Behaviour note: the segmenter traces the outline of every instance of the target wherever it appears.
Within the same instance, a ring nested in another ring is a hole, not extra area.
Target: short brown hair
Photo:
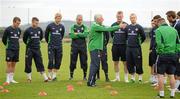
[[[180,11],[178,11],[177,13],[177,17],[178,15],[180,18]]]
[[[38,21],[40,20],[36,17],[34,17],[33,16],[32,21]]]
[[[165,14],[168,16],[173,18],[174,20],[176,17],[176,12],[174,11],[169,11]]]
[[[21,23],[21,19],[18,17],[14,17],[13,20],[13,22],[20,21]]]
[[[159,18],[157,22],[159,23],[159,22],[163,23],[164,22],[165,24],[165,19],[163,18]]]
[[[123,14],[123,11],[118,11],[117,14]]]
[[[156,15],[152,18],[154,19],[152,20],[161,18],[161,16],[160,15]]]

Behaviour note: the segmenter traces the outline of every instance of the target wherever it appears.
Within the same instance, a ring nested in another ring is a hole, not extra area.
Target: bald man
[[[83,71],[83,80],[88,80],[86,79],[87,69],[87,50],[86,39],[88,35],[89,31],[86,25],[83,24],[83,16],[79,14],[78,16],[77,14],[76,20],[76,24],[72,25],[71,29],[70,30],[71,34],[70,32],[70,38],[72,39],[71,48],[70,63],[70,76],[69,80],[72,80],[73,78],[74,70],[76,69],[76,65],[78,57],[78,53],[79,55],[81,67]]]
[[[125,29],[125,25],[124,24],[116,25],[118,26],[108,27],[103,25],[103,20],[104,22],[103,16],[100,14],[96,14],[94,17],[94,21],[95,21],[92,25],[90,31],[89,38],[90,36],[89,41],[89,46],[88,46],[90,51],[90,55],[91,59],[90,68],[89,78],[88,79],[87,86],[92,87],[96,86],[96,75],[99,69],[101,57],[105,57],[101,55],[102,50],[103,52],[104,42],[104,35],[102,34],[117,30],[121,27],[124,27]]]
[[[63,24],[61,24],[62,15],[60,13],[56,13],[55,16],[55,21],[49,24],[46,29],[45,34],[45,39],[48,44],[48,57],[49,61],[48,66],[48,72],[49,72],[48,76],[49,80],[51,80],[55,81],[57,78],[56,79],[56,74],[57,72],[60,68],[62,57],[63,53],[62,55],[62,40],[64,36],[65,30],[65,28]]]

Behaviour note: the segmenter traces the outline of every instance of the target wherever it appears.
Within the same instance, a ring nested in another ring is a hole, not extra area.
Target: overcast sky
[[[169,10],[173,10],[177,11],[180,10],[180,0],[0,0],[0,26],[6,26],[10,25],[13,17],[15,16],[19,16],[22,20],[22,24],[26,24],[31,17],[35,16],[39,17],[40,21],[44,21],[42,22],[53,20],[54,13],[58,12],[59,10],[63,15],[63,19],[66,20],[74,20],[77,14],[83,14],[84,18],[84,20],[93,20],[93,16],[95,13],[99,13],[103,14],[105,20],[104,23],[106,25],[110,25],[115,21],[116,21],[115,15],[118,10],[120,10],[124,11],[124,20],[128,22],[129,22],[129,14],[133,12],[135,12],[138,16],[138,23],[146,27],[150,26],[150,21],[152,16],[156,14],[160,14],[161,16],[165,17],[165,12]]]

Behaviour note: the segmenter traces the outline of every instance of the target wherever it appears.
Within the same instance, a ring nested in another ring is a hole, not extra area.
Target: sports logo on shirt
[[[62,31],[62,28],[61,28],[58,30]]]
[[[80,31],[81,30],[77,30],[78,34]]]
[[[138,31],[138,28],[137,28],[134,30]]]
[[[5,58],[9,61],[10,59],[10,57]]]
[[[60,31],[56,30],[56,34],[57,33]]]
[[[38,34],[40,34],[40,31],[38,31]]]
[[[15,37],[17,37],[17,34],[14,34]]]
[[[83,31],[84,29],[82,26],[81,30]]]

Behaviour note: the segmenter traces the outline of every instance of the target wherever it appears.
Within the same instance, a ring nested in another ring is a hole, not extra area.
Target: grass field
[[[80,68],[79,63],[78,61],[76,72],[75,70],[74,80],[70,81],[68,80],[69,76],[69,70],[70,44],[66,43],[63,46],[63,58],[61,68],[57,75],[58,77],[58,81],[54,82],[53,82],[44,83],[42,78],[39,73],[37,73],[34,65],[33,63],[32,69],[33,67],[32,78],[32,83],[27,83],[26,80],[26,75],[24,72],[24,67],[25,45],[21,43],[20,56],[20,62],[17,64],[15,76],[15,80],[21,83],[17,84],[13,84],[4,87],[9,90],[11,91],[8,93],[0,93],[0,99],[54,99],[155,99],[156,94],[157,96],[157,91],[152,87],[151,87],[149,83],[141,84],[136,83],[132,84],[123,82],[124,78],[123,68],[121,65],[121,72],[120,70],[121,78],[121,82],[114,82],[106,83],[104,80],[104,74],[101,69],[101,78],[97,83],[97,87],[93,88],[87,87],[85,82],[84,81],[82,85],[77,85],[77,82],[82,80],[82,71]],[[148,82],[149,78],[148,55],[149,43],[147,42],[142,45],[143,57],[143,65],[144,71],[143,80]],[[6,64],[5,61],[5,47],[0,42],[0,86],[5,80],[5,76],[6,78],[5,71]],[[113,65],[111,53],[111,44],[109,44],[108,47],[108,55],[109,71],[109,75],[110,79],[114,79],[115,74],[113,70]],[[41,48],[43,56],[43,61],[46,68],[47,68],[48,59],[47,54],[47,44],[43,43],[42,42]],[[66,87],[68,84],[72,84],[74,87],[74,91],[70,92],[67,92]],[[39,96],[38,95],[39,91],[43,91],[42,90],[48,93],[48,95],[43,97]],[[115,90],[119,93],[115,96],[111,96],[110,93],[111,90]],[[169,99],[169,92],[166,87],[165,94],[166,98],[164,99]],[[104,87],[110,84],[113,87],[108,89]],[[176,94],[176,99],[180,99],[180,94]],[[88,65],[90,61],[88,58]]]

